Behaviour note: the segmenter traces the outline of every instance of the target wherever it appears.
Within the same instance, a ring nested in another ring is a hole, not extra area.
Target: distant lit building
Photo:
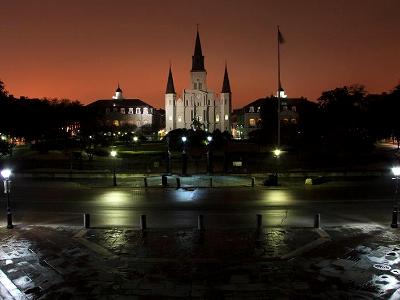
[[[139,99],[124,99],[122,90],[118,83],[118,88],[116,89],[115,94],[111,99],[98,100],[87,105],[91,115],[96,119],[96,125],[99,129],[112,131],[119,130],[125,130],[134,131],[145,126],[153,128],[156,131],[164,126],[164,123],[162,119],[163,114],[163,110],[159,110]]]
[[[192,68],[190,72],[191,85],[188,89],[184,89],[182,97],[176,95],[171,68],[169,70],[168,78],[165,96],[166,131],[170,131],[179,128],[189,128],[198,127],[211,132],[217,129],[224,131],[231,131],[231,120],[232,98],[227,68],[225,65],[225,69],[221,92],[219,96],[207,88],[207,73],[204,66],[204,58],[201,46],[199,33],[197,30],[194,53],[192,57]]]
[[[262,110],[264,107],[265,102],[275,98],[260,98],[248,104],[242,108],[234,110],[233,120],[234,119],[232,134],[234,138],[241,139],[248,139],[251,132],[258,129],[262,128]],[[300,118],[299,107],[303,106],[305,101],[309,101],[304,98],[289,98],[285,97],[280,99],[280,118],[281,126],[298,124]],[[281,91],[281,96],[284,96],[284,91]]]

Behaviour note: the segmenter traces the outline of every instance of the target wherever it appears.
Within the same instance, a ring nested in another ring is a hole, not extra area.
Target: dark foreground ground
[[[206,230],[203,235],[196,229],[170,229],[150,230],[144,233],[137,228],[94,228],[86,230],[78,227],[50,226],[17,226],[14,230],[0,229],[0,298],[5,299],[188,299],[398,299],[400,295],[400,233],[398,229],[366,224],[352,227],[329,227],[322,230],[310,228],[268,227],[258,234],[250,229],[222,230]]]

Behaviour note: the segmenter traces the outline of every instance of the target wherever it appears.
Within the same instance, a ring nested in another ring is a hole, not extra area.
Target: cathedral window
[[[208,98],[208,106],[212,105],[211,104],[211,102]]]
[[[136,114],[140,114],[141,112],[141,110],[138,106],[136,109]]]
[[[255,127],[256,125],[255,119],[254,118],[250,118],[252,119],[249,119],[249,126],[251,127]]]
[[[133,114],[133,108],[129,108],[128,110],[128,114]]]
[[[140,127],[141,126],[141,122],[139,121],[136,122],[137,127]]]
[[[201,90],[202,88],[202,83],[198,83],[198,89]]]
[[[113,110],[115,112],[119,111],[118,110],[118,108],[114,107]]]
[[[173,119],[171,115],[170,115],[168,119],[170,120],[168,121],[172,121],[172,119]]]
[[[219,114],[217,114],[216,117],[216,122],[218,123],[220,120]]]
[[[225,119],[227,122],[228,118],[228,114],[225,114]]]
[[[150,114],[153,114],[153,108],[150,108],[149,110]]]
[[[195,81],[194,86],[195,91],[197,88],[197,83]]]
[[[252,106],[250,106],[249,111],[249,113],[254,113],[254,107]]]
[[[181,122],[182,121],[182,117],[180,116],[178,116],[178,122]]]
[[[292,106],[292,111],[295,112],[296,112],[296,106]]]
[[[143,114],[148,114],[148,108],[146,107],[144,108],[143,109]]]
[[[121,108],[120,110],[121,114],[125,114],[125,108]]]

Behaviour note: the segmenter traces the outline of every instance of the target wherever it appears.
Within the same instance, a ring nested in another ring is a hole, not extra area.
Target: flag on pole
[[[278,43],[281,44],[285,43],[285,40],[282,34],[279,29],[278,27]]]

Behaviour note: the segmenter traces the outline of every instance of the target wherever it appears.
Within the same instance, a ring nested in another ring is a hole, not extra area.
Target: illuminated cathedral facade
[[[231,131],[231,124],[232,96],[226,64],[225,68],[221,92],[217,94],[207,88],[207,72],[204,65],[204,58],[200,40],[199,31],[197,30],[194,53],[192,57],[192,67],[190,73],[190,88],[184,89],[181,98],[176,94],[171,67],[170,66],[168,77],[165,96],[166,131],[169,131],[180,128],[193,129],[199,128],[211,132],[217,129],[221,131]]]

